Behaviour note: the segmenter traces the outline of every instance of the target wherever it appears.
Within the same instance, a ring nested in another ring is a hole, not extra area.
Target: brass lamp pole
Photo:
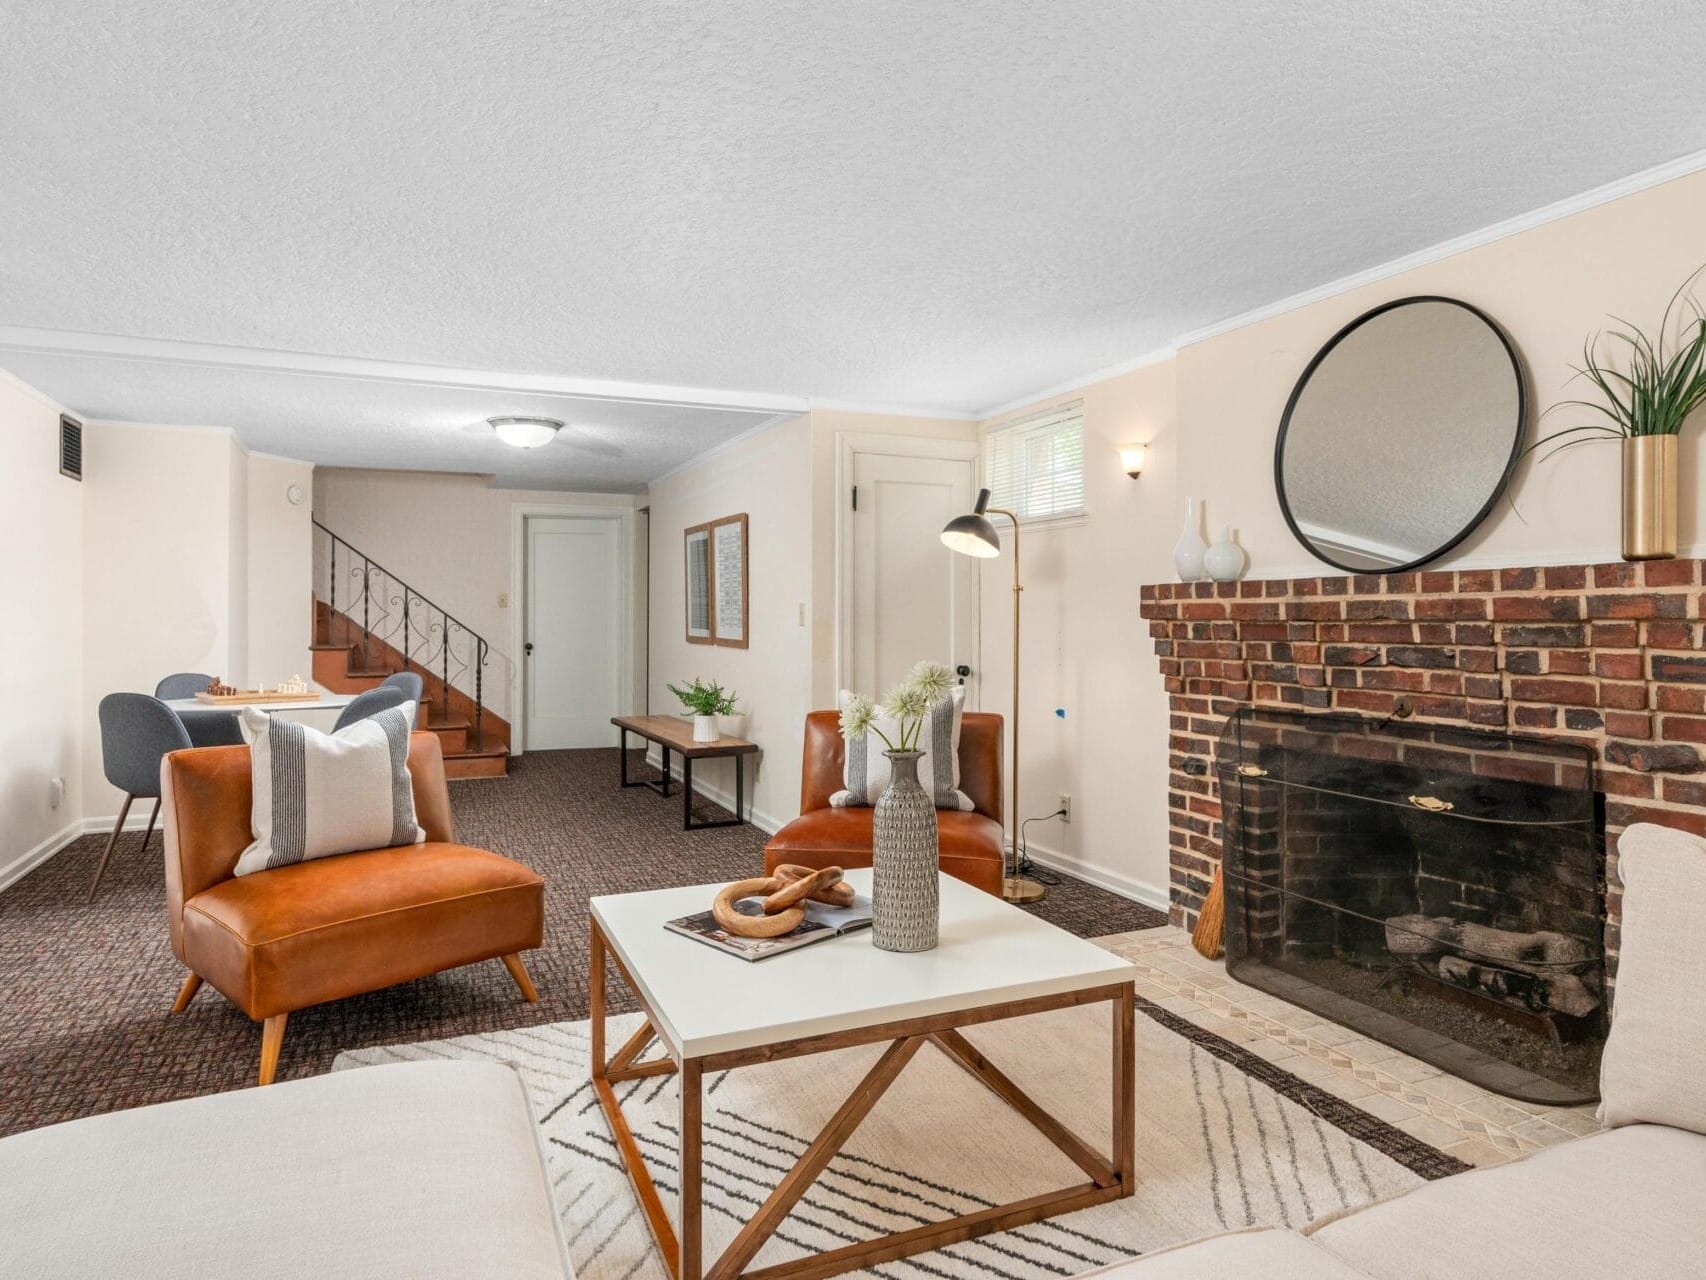
[[[1010,843],[1014,861],[1011,875],[1004,875],[1003,898],[1010,902],[1034,902],[1046,896],[1044,886],[1018,874],[1020,703],[1020,594],[1023,590],[1020,579],[1019,521],[1011,511],[989,507],[990,491],[986,488],[980,490],[973,513],[953,518],[941,533],[941,541],[955,552],[977,558],[993,558],[1000,554],[999,537],[987,516],[991,514],[1007,517],[1013,528],[1013,663],[1011,794],[1009,818],[1013,832]]]

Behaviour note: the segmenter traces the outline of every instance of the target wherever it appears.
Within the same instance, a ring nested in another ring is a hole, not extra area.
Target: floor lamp
[[[1020,603],[1019,524],[1017,517],[1009,511],[989,507],[990,490],[981,489],[973,512],[956,517],[942,530],[941,541],[952,551],[976,558],[992,558],[1000,555],[999,538],[988,514],[1005,516],[1013,525],[1013,663],[1011,799],[1009,817],[1014,832],[1011,842],[1014,873],[1004,876],[1003,896],[1008,902],[1032,903],[1046,896],[1042,885],[1019,874],[1018,862],[1019,800],[1018,782],[1020,733],[1019,708],[1020,672]]]

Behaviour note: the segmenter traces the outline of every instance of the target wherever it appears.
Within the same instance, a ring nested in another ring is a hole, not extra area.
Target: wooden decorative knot
[[[805,919],[804,900],[811,899],[838,906],[850,905],[856,895],[851,887],[842,883],[843,870],[837,866],[816,870],[789,864],[777,868],[774,876],[734,882],[719,892],[713,903],[712,912],[719,925],[729,932],[743,937],[772,938],[789,933]],[[741,913],[735,905],[741,898],[763,896],[765,916],[752,916]]]

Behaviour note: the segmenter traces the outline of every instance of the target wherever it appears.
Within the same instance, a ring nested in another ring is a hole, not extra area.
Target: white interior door
[[[968,704],[976,706],[976,560],[949,551],[939,539],[943,525],[974,506],[974,458],[921,457],[860,451],[852,454],[856,504],[851,511],[849,652],[846,672],[852,688],[879,698],[919,660],[929,659],[973,668],[968,683]]]
[[[526,750],[603,747],[617,742],[610,718],[618,713],[622,622],[620,521],[609,519],[571,517],[529,517],[526,522],[526,586],[523,660]]]

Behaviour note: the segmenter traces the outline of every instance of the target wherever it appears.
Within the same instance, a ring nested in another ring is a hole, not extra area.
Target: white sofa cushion
[[[1076,1280],[1091,1280],[1102,1277],[1136,1280],[1218,1280],[1222,1278],[1247,1277],[1251,1280],[1369,1280],[1365,1275],[1346,1266],[1331,1255],[1293,1232],[1275,1229],[1253,1229],[1217,1236],[1153,1253],[1079,1276]]]
[[[1658,1123],[1706,1133],[1706,932],[1700,918],[1706,911],[1706,842],[1684,831],[1652,824],[1635,824],[1618,838],[1618,875],[1623,885],[1621,946],[1612,1011],[1611,1030],[1602,1061],[1600,1119],[1607,1124]]]
[[[493,1276],[563,1280],[570,1272],[528,1101],[516,1072],[492,1063],[434,1062],[379,1066],[92,1117],[0,1139],[0,1276],[99,1276],[124,1277],[257,1276],[352,1280]]]
[[[1706,1258],[1706,1136],[1660,1126],[1642,1124],[1572,1141],[1515,1162],[1435,1181],[1393,1200],[1331,1219],[1306,1230],[1311,1240],[1355,1268],[1381,1280],[1506,1280],[1527,1275],[1555,1280],[1697,1276]]]

